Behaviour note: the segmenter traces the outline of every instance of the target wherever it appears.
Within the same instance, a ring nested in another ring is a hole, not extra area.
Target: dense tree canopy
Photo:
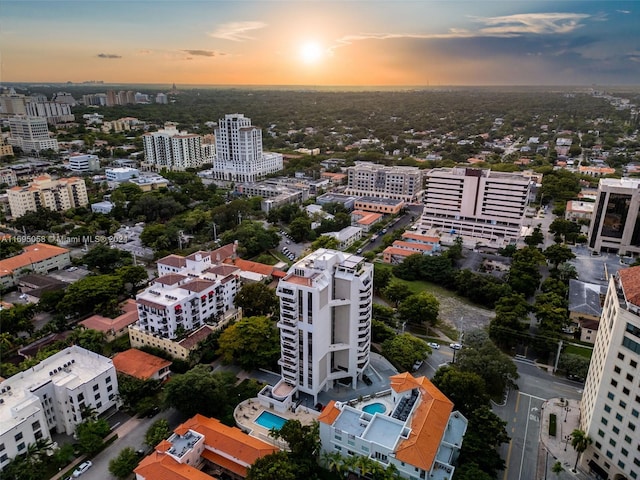
[[[165,396],[167,405],[177,409],[189,417],[198,413],[207,416],[219,417],[224,412],[230,399],[229,395],[236,380],[235,376],[229,372],[219,372],[211,373],[210,367],[202,365],[198,365],[182,375],[175,375],[165,386]]]
[[[243,285],[237,293],[234,301],[236,306],[243,309],[243,315],[247,317],[260,316],[273,316],[279,311],[279,300],[273,289],[260,282],[254,283],[247,283]]]
[[[266,250],[272,249],[277,246],[280,240],[276,229],[265,229],[261,223],[246,220],[242,224],[234,230],[225,232],[221,237],[222,243],[224,244],[233,243],[236,239],[247,257],[252,257]]]
[[[413,324],[419,325],[424,322],[433,327],[437,323],[439,308],[439,301],[431,294],[424,291],[419,293],[408,296],[399,304],[398,313],[401,321],[406,321]]]
[[[224,361],[228,363],[235,362],[247,371],[258,368],[270,368],[275,364],[280,354],[280,346],[279,333],[273,320],[267,317],[261,316],[259,317],[246,317],[231,325],[224,330],[218,341],[219,346],[218,351]]]
[[[411,371],[414,364],[418,361],[424,360],[431,351],[426,342],[408,333],[403,333],[385,341],[382,345],[382,354],[402,371]]]

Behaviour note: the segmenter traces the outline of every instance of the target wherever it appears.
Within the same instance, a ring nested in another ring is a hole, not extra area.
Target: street
[[[168,409],[161,412],[152,418],[135,418],[126,423],[126,431],[121,430],[118,438],[108,447],[91,460],[93,464],[92,468],[82,475],[82,480],[95,480],[116,479],[109,472],[109,461],[117,456],[121,450],[128,446],[135,450],[142,449],[149,452],[149,448],[144,443],[145,434],[149,427],[156,421],[163,418],[168,420],[171,431],[187,418],[174,409]]]

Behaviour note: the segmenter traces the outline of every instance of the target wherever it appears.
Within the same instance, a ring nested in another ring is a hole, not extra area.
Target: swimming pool
[[[374,403],[367,405],[362,408],[363,411],[370,414],[379,413],[383,413],[387,410],[386,409],[385,405],[381,403]]]
[[[281,429],[284,424],[287,420],[284,418],[266,411],[264,411],[255,419],[255,423],[269,430],[274,427],[277,430]]]

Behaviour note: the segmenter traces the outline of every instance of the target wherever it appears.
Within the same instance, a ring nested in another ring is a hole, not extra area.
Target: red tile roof
[[[186,266],[186,259],[180,255],[171,254],[157,261],[157,263],[177,268],[181,268]]]
[[[0,275],[10,274],[14,271],[31,265],[69,252],[69,250],[64,248],[52,245],[40,243],[35,244],[24,247],[23,253],[5,259],[0,261]]]
[[[201,341],[205,339],[215,331],[212,328],[204,324],[202,327],[191,334],[179,342],[180,346],[188,350],[194,347]]]
[[[136,475],[146,480],[215,480],[215,478],[189,465],[180,463],[165,453],[155,451],[141,461],[134,471]]]
[[[423,242],[430,243],[439,243],[440,239],[438,237],[432,236],[423,235],[411,232],[404,232],[402,235],[403,238],[407,238]]]
[[[324,409],[323,409],[318,418],[318,421],[327,424],[332,425],[341,412],[335,405],[335,401],[331,400]]]
[[[243,271],[247,271],[256,273],[267,276],[271,276],[273,272],[274,268],[273,266],[251,261],[235,258],[237,259],[228,259],[223,262],[225,263],[234,265]]]
[[[401,442],[396,452],[397,459],[425,470],[430,470],[432,466],[453,409],[453,403],[425,377],[414,377],[407,372],[390,377],[391,387],[397,392],[402,392],[416,388],[420,391],[421,396],[418,404],[411,418],[411,433],[408,439]]]
[[[623,269],[618,272],[626,300],[633,305],[640,306],[640,266]]]
[[[114,366],[118,372],[137,378],[144,380],[150,379],[162,369],[170,366],[172,362],[166,360],[136,349],[130,349],[116,354],[113,359]]]
[[[187,279],[188,277],[179,274],[170,274],[164,275],[153,280],[153,283],[159,283],[165,285],[174,285],[178,283]]]
[[[186,290],[192,292],[201,292],[207,289],[214,287],[215,283],[211,281],[206,280],[196,279],[179,286],[181,289]]]

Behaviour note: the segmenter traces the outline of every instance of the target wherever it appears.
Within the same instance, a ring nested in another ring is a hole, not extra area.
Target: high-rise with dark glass
[[[603,251],[614,252],[624,255],[636,255],[640,253],[640,179],[622,178],[624,179],[601,179],[599,184],[596,202],[589,230],[589,249],[599,252]]]

